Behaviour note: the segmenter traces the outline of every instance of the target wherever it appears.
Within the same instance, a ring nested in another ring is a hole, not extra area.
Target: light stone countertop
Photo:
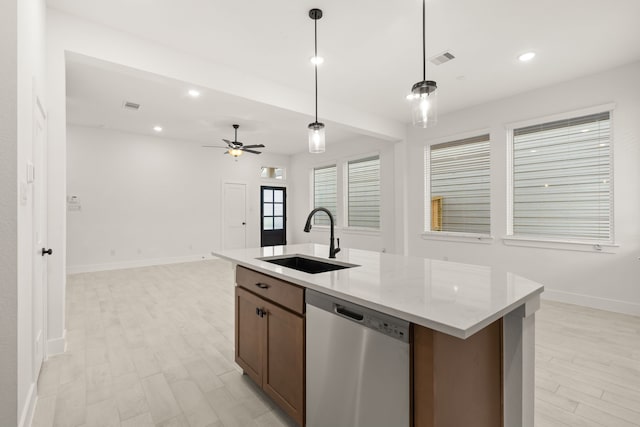
[[[333,296],[463,339],[472,335],[531,299],[538,298],[544,289],[542,285],[497,267],[475,265],[344,248],[336,256],[335,260],[328,260],[328,245],[310,244],[295,245],[215,251],[214,255],[250,269],[311,289]],[[309,274],[267,262],[257,258],[296,254],[319,258],[325,261],[357,264],[357,267],[316,274]]]

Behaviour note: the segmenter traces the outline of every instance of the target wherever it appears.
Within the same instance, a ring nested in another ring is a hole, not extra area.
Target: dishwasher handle
[[[339,304],[334,304],[334,312],[341,316],[357,322],[362,322],[364,319],[364,314],[351,310]]]

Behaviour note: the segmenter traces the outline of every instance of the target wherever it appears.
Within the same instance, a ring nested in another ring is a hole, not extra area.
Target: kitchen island
[[[303,333],[294,346],[303,345],[277,357],[280,361],[290,358],[288,366],[294,369],[296,358],[303,358],[300,384],[304,385],[304,342],[310,338],[304,336],[305,309],[302,298],[305,290],[309,289],[334,297],[407,321],[412,325],[411,408],[411,424],[428,426],[455,425],[466,419],[474,419],[474,425],[533,426],[534,380],[534,318],[544,286],[497,267],[481,266],[343,248],[334,260],[328,260],[329,247],[325,245],[302,244],[296,245],[217,251],[216,255],[238,265],[236,280],[240,288],[237,292],[237,310],[236,323],[240,323],[239,301],[249,301],[257,319],[272,316],[289,330]],[[300,255],[340,264],[350,264],[354,267],[316,274],[310,274],[268,262],[262,258],[279,257]],[[291,405],[288,398],[278,402],[279,393],[269,393],[268,388],[280,387],[288,390],[290,378],[278,384],[267,384],[273,380],[257,372],[247,372],[281,406]],[[255,350],[239,362],[245,371],[266,363],[263,355],[243,365],[244,361],[261,348],[277,348],[263,343],[266,339],[257,337]],[[239,334],[253,334],[260,328],[259,323],[244,325],[241,331],[236,324],[236,355],[238,360]],[[297,409],[285,408],[299,424],[304,424],[304,390]],[[277,290],[277,297],[264,297],[265,289]],[[290,283],[293,294],[282,286]],[[267,300],[262,306],[260,296]]]

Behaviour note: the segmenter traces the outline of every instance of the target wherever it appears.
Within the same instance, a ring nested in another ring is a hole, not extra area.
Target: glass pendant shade
[[[324,123],[315,122],[308,125],[308,129],[309,139],[309,152],[314,154],[321,153],[325,153],[325,132]]]
[[[413,126],[426,128],[437,124],[437,87],[435,81],[424,81],[414,84],[411,95]]]
[[[234,157],[238,157],[242,155],[243,154],[243,150],[237,149],[230,149],[229,148],[228,153]]]

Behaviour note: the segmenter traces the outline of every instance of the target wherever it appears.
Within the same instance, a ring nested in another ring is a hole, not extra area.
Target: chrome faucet
[[[304,232],[308,232],[312,229],[311,221],[313,217],[316,213],[320,211],[325,212],[329,216],[330,222],[330,237],[329,258],[336,258],[336,255],[340,250],[339,244],[340,246],[339,238],[337,239],[338,247],[334,247],[334,219],[330,211],[323,207],[319,207],[312,210],[308,216],[304,229]]]

